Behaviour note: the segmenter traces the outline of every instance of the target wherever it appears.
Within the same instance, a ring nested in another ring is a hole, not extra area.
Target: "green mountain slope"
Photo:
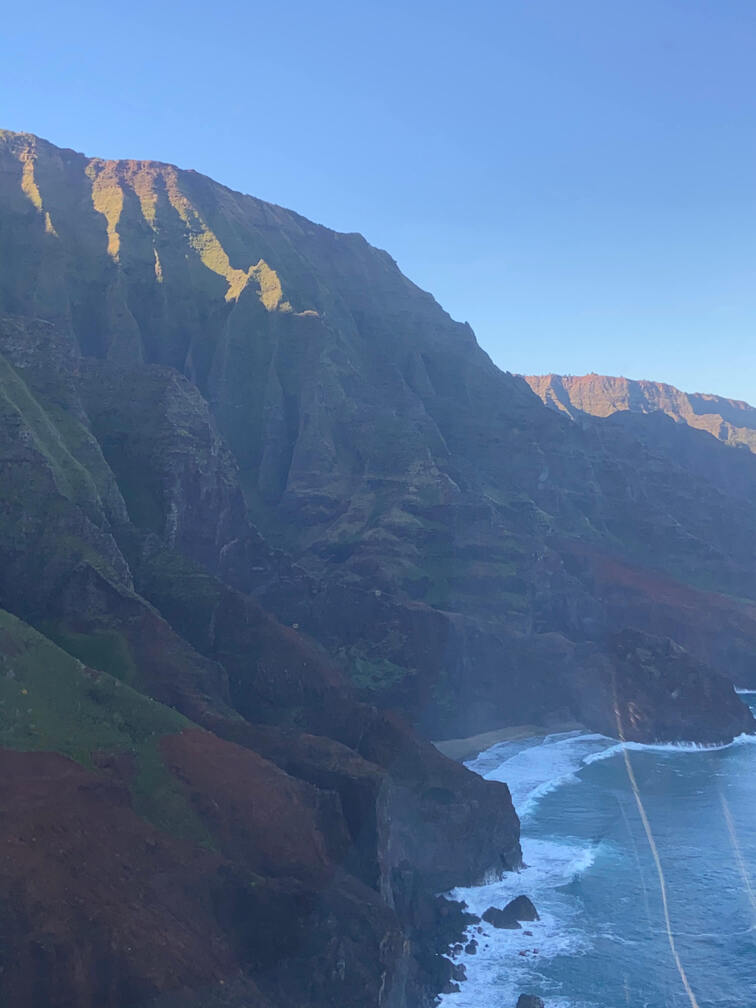
[[[55,148],[31,136],[5,133],[0,148],[3,166],[1,252],[9,265],[0,302],[5,312],[55,323],[63,356],[85,355],[77,370],[77,393],[141,536],[153,534],[321,641],[372,699],[404,709],[431,734],[460,734],[502,722],[584,712],[570,672],[574,643],[592,640],[600,651],[608,634],[623,628],[595,588],[596,571],[575,560],[576,547],[649,571],[647,616],[634,615],[640,629],[653,630],[655,575],[739,600],[756,598],[756,521],[748,504],[628,432],[595,424],[570,425],[542,406],[522,380],[497,370],[475,343],[474,336],[401,274],[391,259],[356,235],[342,235],[175,167],[149,162],[105,162]],[[695,635],[684,608],[671,628],[701,658],[719,665],[723,657],[715,628]],[[542,634],[564,634],[563,662]],[[747,625],[750,609],[733,600],[732,619]],[[138,576],[139,565],[123,534],[118,541]],[[201,473],[190,463],[205,448],[211,460]],[[153,370],[167,365],[193,383]],[[750,666],[745,653],[735,661],[738,671]]]
[[[504,724],[576,717],[598,729],[638,738],[726,739],[754,725],[721,669],[747,680],[756,636],[756,521],[748,498],[752,470],[672,440],[650,439],[627,423],[562,417],[545,407],[522,379],[499,371],[460,325],[359,235],[342,235],[168,164],[101,161],[55,147],[30,135],[0,132],[0,755],[6,774],[0,801],[5,836],[43,837],[36,847],[20,843],[2,867],[4,891],[17,894],[0,908],[0,995],[17,1003],[123,1008],[165,998],[179,1005],[426,1006],[450,978],[450,964],[437,953],[457,934],[464,916],[432,894],[520,864],[519,824],[506,786],[481,780],[411,733],[403,717],[430,737],[471,734]]]

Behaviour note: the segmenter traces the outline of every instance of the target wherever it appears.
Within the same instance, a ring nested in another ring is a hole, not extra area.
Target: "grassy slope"
[[[195,842],[209,843],[208,835],[177,782],[164,765],[157,744],[163,735],[181,732],[190,722],[177,712],[142,695],[110,675],[87,667],[28,625],[0,609],[0,746],[18,750],[57,751],[91,768],[102,755],[128,755],[134,764],[129,783],[135,810],[161,829]]]

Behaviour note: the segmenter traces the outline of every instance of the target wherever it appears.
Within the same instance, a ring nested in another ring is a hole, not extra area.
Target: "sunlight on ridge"
[[[22,177],[21,186],[23,191],[38,211],[42,209],[42,201],[41,194],[36,182],[34,169],[35,153],[31,145],[20,155],[20,159],[22,166]]]
[[[106,221],[108,242],[107,247],[108,254],[114,261],[119,262],[120,246],[120,236],[117,230],[124,204],[124,192],[111,164],[93,161],[87,166],[86,173],[92,181],[92,200],[95,210],[102,214]]]

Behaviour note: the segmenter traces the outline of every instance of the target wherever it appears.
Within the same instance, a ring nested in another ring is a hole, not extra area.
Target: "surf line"
[[[671,926],[665,878],[657,847],[640,793],[627,749],[624,745],[626,741],[619,710],[614,672],[612,674],[614,701],[614,710],[619,737],[623,745],[622,752],[626,770],[657,871],[661,893],[665,928],[673,960],[692,1008],[701,1008],[692,989],[678,952]]]

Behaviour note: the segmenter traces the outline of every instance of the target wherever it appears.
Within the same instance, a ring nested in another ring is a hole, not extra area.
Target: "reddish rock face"
[[[573,416],[581,412],[600,417],[607,417],[625,411],[644,414],[662,412],[676,421],[706,432],[729,444],[744,446],[756,452],[756,409],[747,403],[714,395],[685,393],[668,384],[644,380],[636,381],[625,378],[592,374],[581,376],[552,375],[529,376],[525,379],[534,391],[547,405]]]
[[[295,877],[325,887],[333,875],[335,866],[345,858],[349,842],[337,797],[295,779],[247,748],[221,740],[207,731],[192,727],[179,734],[165,736],[159,743],[166,767],[184,784],[190,800],[208,829],[223,856],[253,873],[271,877]]]
[[[150,826],[131,810],[128,791],[56,754],[0,751],[0,884],[3,896],[0,912],[2,972],[0,983],[4,1003],[22,1006],[47,1003],[53,1008],[74,1004],[87,1008],[133,1004],[167,990],[196,989],[238,976],[239,961],[213,911],[214,892],[219,888],[220,857],[180,843]]]
[[[111,1008],[146,1004],[255,1006],[334,1003],[355,1006],[378,1003],[380,989],[389,994],[388,1004],[420,1003],[432,991],[433,977],[415,957],[404,926],[377,892],[339,870],[341,816],[336,795],[294,780],[249,750],[220,740],[197,728],[162,740],[167,763],[186,787],[188,796],[207,826],[212,851],[179,841],[149,825],[132,810],[129,792],[122,783],[85,769],[58,754],[0,751],[0,935],[2,939],[0,986],[3,1003],[24,1006]],[[436,910],[424,917],[431,935]],[[460,932],[450,920],[450,936]]]
[[[92,738],[90,770],[57,753],[0,750],[0,937],[0,1000],[15,1004],[114,1008],[151,1004],[180,1008],[305,1005],[319,1008],[334,1002],[354,1008],[379,1002],[398,1007],[426,1003],[446,980],[438,950],[457,938],[468,921],[460,906],[434,898],[435,889],[480,877],[487,869],[519,863],[518,825],[506,785],[489,785],[411,736],[406,727],[341,695],[343,726],[350,720],[366,756],[332,739],[252,725],[229,712],[206,711],[208,723],[240,742],[227,741],[187,721],[104,674],[84,667],[20,621],[0,613],[0,671],[5,713],[9,699],[31,705],[28,718],[3,724],[5,733],[38,745],[37,734],[82,754]],[[45,698],[46,684],[59,702]]]

